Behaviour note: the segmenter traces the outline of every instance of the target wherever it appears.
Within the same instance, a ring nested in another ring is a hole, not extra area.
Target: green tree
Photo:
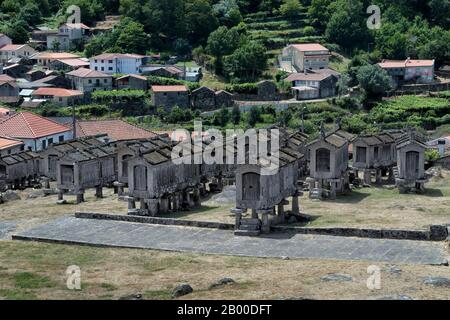
[[[219,111],[215,113],[213,123],[221,127],[225,127],[228,123],[230,119],[230,114],[228,110],[223,105]]]
[[[120,48],[124,52],[129,52],[141,54],[145,54],[148,46],[148,39],[147,35],[144,31],[143,25],[137,22],[132,21],[128,21],[124,27],[121,31],[116,43],[116,47]]]
[[[218,29],[211,33],[208,39],[207,46],[206,48],[207,52],[215,57],[216,72],[220,73],[222,70],[222,58],[227,55],[232,54],[239,44],[240,38],[239,34],[236,29],[232,28],[230,29],[224,26],[218,27]]]
[[[283,0],[283,4],[280,7],[280,13],[285,17],[289,19],[293,19],[299,16],[300,12],[301,12],[302,6],[299,0]]]
[[[234,125],[238,125],[240,123],[241,119],[241,112],[238,105],[234,105],[231,114],[231,120]]]
[[[238,25],[243,19],[239,6],[235,0],[221,0],[213,6],[213,12],[218,18],[221,24],[229,27],[233,27]]]
[[[232,78],[249,81],[255,80],[267,67],[267,63],[268,59],[266,54],[267,50],[262,44],[253,41],[249,41],[237,49],[233,54],[226,58],[224,68],[227,75]]]
[[[187,0],[186,5],[186,14],[185,16],[187,32],[187,36],[190,41],[193,45],[204,44],[206,41],[210,33],[215,30],[218,26],[218,20],[214,14],[211,4],[206,0]]]
[[[324,31],[332,13],[330,9],[331,0],[312,0],[310,5],[308,9],[308,15],[311,20],[312,25],[318,28],[323,31]]]
[[[251,108],[248,114],[248,116],[247,121],[250,127],[254,127],[257,123],[261,121],[261,114],[259,109],[257,109],[259,108],[255,106]]]
[[[366,91],[367,97],[372,98],[377,98],[382,96],[382,94],[391,89],[391,79],[387,72],[381,68],[377,65],[368,65],[366,66],[362,66],[359,70],[357,76],[358,81],[361,87]]]

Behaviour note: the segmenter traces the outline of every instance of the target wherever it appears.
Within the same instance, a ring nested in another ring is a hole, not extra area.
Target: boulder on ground
[[[450,279],[442,277],[428,277],[424,279],[423,283],[429,285],[431,285],[437,287],[449,287],[450,289]]]
[[[120,297],[119,300],[143,300],[142,294],[138,293],[134,294],[132,294]]]
[[[324,281],[333,281],[344,282],[348,282],[353,280],[351,276],[340,274],[331,274],[321,277],[321,280]]]
[[[213,283],[210,287],[210,289],[226,285],[234,284],[235,282],[232,278],[224,277],[226,278],[219,279],[217,282]]]
[[[12,190],[7,190],[6,193],[5,191],[1,197],[4,202],[13,201],[21,200],[21,199],[20,195],[16,192]]]
[[[189,294],[193,292],[193,288],[188,284],[185,283],[178,286],[174,289],[172,293],[172,297],[176,298],[179,297]]]

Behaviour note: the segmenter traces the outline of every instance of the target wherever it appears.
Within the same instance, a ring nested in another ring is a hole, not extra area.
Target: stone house
[[[29,71],[25,74],[26,81],[27,80],[31,82],[41,79],[46,77],[47,75],[44,71],[37,69],[33,69]]]
[[[116,152],[114,144],[104,144],[106,145],[95,146],[80,150],[80,149],[66,152],[57,162],[57,187],[59,191],[58,196],[58,203],[64,203],[64,194],[76,195],[76,203],[78,204],[84,201],[84,193],[86,189],[96,188],[96,197],[101,198],[103,195],[103,187],[112,186],[117,179],[117,175]]]
[[[7,44],[0,47],[0,63],[4,63],[5,64],[11,59],[16,58],[20,58],[24,57],[28,58],[37,53],[33,48],[26,44]]]
[[[393,80],[398,84],[402,84],[406,82],[409,82],[425,84],[429,84],[434,82],[435,74],[435,60],[412,60],[409,58],[403,61],[384,60],[378,64],[382,69],[386,70]]]
[[[184,70],[182,70],[178,67],[173,65],[163,66],[165,65],[143,65],[145,66],[141,66],[141,70],[142,74],[148,75],[150,76],[154,76],[167,78],[182,79],[184,75]]]
[[[112,90],[113,84],[113,80],[112,76],[101,72],[84,68],[80,68],[66,74],[66,78],[72,83],[72,88],[82,92],[90,94],[91,93],[98,90],[106,91],[107,90]]]
[[[418,135],[412,128],[407,134],[397,140],[397,144],[396,148],[397,152],[397,167],[395,171],[396,184],[402,194],[410,190],[418,192],[423,192],[427,181],[425,174],[425,151],[428,149],[424,138]]]
[[[50,69],[68,72],[75,70],[79,68],[89,68],[89,64],[90,65],[88,60],[84,58],[71,58],[67,59],[57,59],[50,62],[49,61],[49,65]]]
[[[151,96],[152,104],[157,107],[164,107],[167,111],[176,106],[183,108],[187,108],[189,105],[189,92],[187,87],[183,85],[177,85],[159,86],[153,85],[151,89]]]
[[[220,91],[215,92],[216,98],[216,107],[219,108],[223,107],[228,108],[232,107],[234,105],[233,96],[231,93],[224,90],[220,90]]]
[[[340,76],[340,74],[330,69],[322,69],[324,70],[310,71],[302,73],[293,73],[284,80],[292,84],[292,90],[297,100],[304,100],[324,98],[331,97],[336,95],[336,85]]]
[[[115,86],[119,89],[124,89],[143,90],[147,90],[148,88],[148,81],[146,77],[140,75],[130,74],[129,75],[125,75],[115,79]]]
[[[304,44],[296,44],[290,45],[283,49],[279,62],[282,69],[288,72],[302,72],[305,70],[317,70],[324,69],[328,68],[329,62],[331,55],[329,50],[323,46],[317,43],[306,43]]]
[[[61,88],[39,88],[32,93],[32,97],[38,99],[44,99],[48,101],[51,101],[56,104],[63,106],[69,106],[74,105],[80,103],[83,99],[84,93],[80,91]]]
[[[212,110],[216,109],[217,105],[216,104],[216,96],[215,91],[207,87],[203,86],[191,92],[191,103],[194,108],[197,108],[203,110]]]
[[[266,80],[265,80],[258,82],[257,87],[257,89],[258,99],[266,101],[267,100],[274,100],[277,94],[278,90],[276,84],[272,81]]]
[[[19,96],[19,92],[20,90],[18,84],[14,81],[4,81],[0,80],[0,97],[17,97]]]
[[[309,143],[307,146],[309,150],[309,160],[310,177],[306,180],[309,184],[310,193],[310,197],[319,199],[326,198],[334,199],[337,194],[343,193],[349,190],[349,176],[348,172],[349,152],[349,144],[352,139],[351,135],[342,130],[336,130],[327,134],[322,126],[319,138]]]

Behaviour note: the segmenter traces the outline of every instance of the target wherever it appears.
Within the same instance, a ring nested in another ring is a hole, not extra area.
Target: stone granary
[[[103,139],[108,136],[100,134],[101,135],[83,137],[75,139],[52,145],[51,145],[46,149],[38,153],[41,159],[40,164],[40,171],[42,175],[48,179],[43,179],[47,181],[51,180],[54,181],[57,179],[57,163],[60,158],[66,153],[72,151],[78,150],[82,150],[90,147],[97,146],[103,144],[102,138]],[[45,187],[49,187],[48,185]]]
[[[202,110],[214,110],[216,107],[216,96],[214,90],[204,86],[192,91],[191,96],[191,103],[193,107],[198,108]]]
[[[110,187],[117,179],[116,148],[114,143],[100,145],[80,150],[79,149],[67,152],[61,157],[57,163],[57,187],[59,191],[58,203],[64,203],[63,194],[76,195],[76,200],[77,204],[84,201],[84,193],[86,189],[92,188],[96,188],[96,197],[103,197],[102,190],[104,186]]]
[[[235,235],[258,236],[261,232],[266,233],[270,232],[270,227],[280,223],[287,223],[287,216],[284,210],[284,206],[288,204],[287,198],[292,197],[292,206],[291,215],[295,217],[300,216],[299,201],[299,197],[302,193],[298,191],[299,164],[305,156],[289,146],[281,146],[279,153],[279,169],[270,173],[262,171],[268,160],[262,157],[258,160],[258,164],[252,164],[238,165],[236,172],[236,209],[232,209],[232,213],[236,214]],[[251,211],[251,218],[245,218],[242,216],[249,208]]]
[[[15,154],[7,155],[0,158],[0,189],[4,190],[9,189],[22,189],[31,186],[36,183],[40,173],[39,170],[40,165],[39,162],[39,156],[37,153],[30,151],[26,151]]]
[[[427,180],[425,176],[425,153],[427,146],[424,138],[419,135],[413,130],[409,130],[409,132],[397,140],[397,144],[396,148],[397,154],[397,167],[395,171],[396,184],[401,194],[409,191],[423,192],[425,184]]]
[[[307,172],[307,161],[305,160],[309,159],[308,148],[306,147],[309,136],[301,131],[297,131],[297,132],[290,134],[287,141],[287,145],[305,156],[299,163],[299,173],[300,177],[304,176]]]
[[[376,134],[359,136],[352,142],[353,158],[353,168],[355,173],[355,177],[359,177],[359,172],[362,171],[364,175],[364,185],[369,186],[372,184],[372,175],[375,174],[377,184],[382,183],[382,177],[389,173],[389,177],[392,182],[393,178],[393,168],[396,163],[396,149],[395,136],[391,135],[388,133],[380,133]]]
[[[129,214],[134,215],[144,215],[155,216],[166,213],[170,211],[178,211],[182,208],[200,206],[201,165],[193,164],[177,164],[172,161],[172,153],[173,147],[178,143],[171,141],[167,141],[161,140],[156,143],[154,148],[144,150],[134,157],[128,160],[128,172]],[[135,201],[140,201],[140,210],[135,208]]]
[[[348,170],[349,154],[348,150],[350,141],[353,141],[354,136],[340,129],[326,133],[322,125],[320,137],[308,144],[310,164],[309,162],[310,176],[307,180],[309,184],[310,194],[310,198],[321,199],[326,198],[335,199],[336,195],[345,192],[349,189],[349,174]]]

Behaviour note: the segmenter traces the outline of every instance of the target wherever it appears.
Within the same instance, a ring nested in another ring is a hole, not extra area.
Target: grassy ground
[[[391,266],[384,264],[378,264],[382,271],[381,278],[381,290],[372,291],[367,289],[366,282],[368,277],[367,270],[370,262],[306,260],[280,260],[161,252],[146,250],[98,248],[12,241],[0,241],[0,299],[116,299],[122,296],[141,292],[146,299],[170,299],[173,288],[178,284],[188,282],[194,289],[194,293],[184,298],[191,299],[269,299],[292,298],[325,299],[370,299],[388,295],[407,295],[416,299],[450,299],[448,288],[437,288],[423,284],[423,278],[430,276],[438,276],[449,277],[448,267],[403,265],[395,266],[403,271],[396,275],[390,271]],[[73,291],[66,288],[66,270],[71,264],[81,267],[81,291]],[[319,278],[332,273],[346,274],[354,277],[352,282],[324,282]],[[222,277],[232,277],[237,283],[209,290],[211,284]]]

